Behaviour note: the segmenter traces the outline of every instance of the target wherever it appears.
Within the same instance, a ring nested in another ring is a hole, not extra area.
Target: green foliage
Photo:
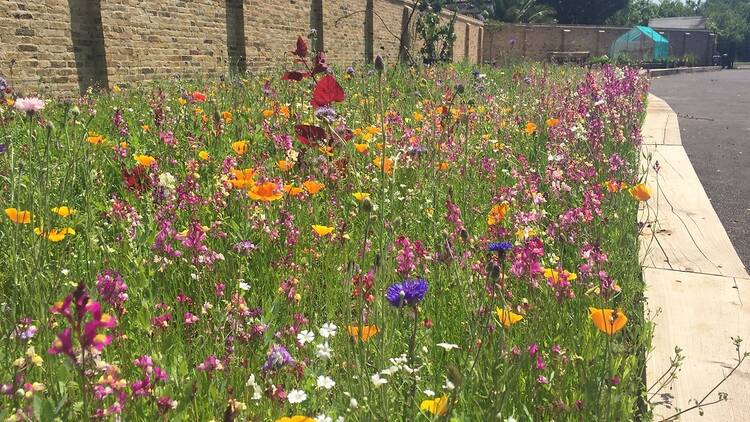
[[[450,61],[452,57],[452,50],[456,37],[454,29],[457,16],[454,12],[450,19],[446,20],[442,18],[440,13],[443,4],[443,0],[419,0],[416,7],[420,12],[417,18],[416,25],[417,34],[423,46],[420,49],[420,53],[425,64],[430,64]]]
[[[568,24],[602,24],[611,16],[628,5],[628,0],[539,0],[539,3],[548,5],[556,11],[556,18],[559,23]]]

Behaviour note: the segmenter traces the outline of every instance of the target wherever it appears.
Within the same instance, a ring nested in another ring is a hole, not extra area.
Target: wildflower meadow
[[[0,110],[0,337],[0,418],[7,421],[50,420],[203,421],[629,420],[644,414],[644,367],[650,339],[638,254],[637,209],[651,194],[640,182],[639,151],[648,80],[635,69],[605,66],[591,69],[520,64],[497,70],[460,64],[409,69],[377,61],[373,67],[333,69],[300,38],[287,66],[265,76],[133,84],[68,100],[15,95],[8,86]]]

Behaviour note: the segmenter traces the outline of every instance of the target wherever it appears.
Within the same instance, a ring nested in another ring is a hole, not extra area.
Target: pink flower
[[[17,110],[25,112],[29,114],[33,114],[45,107],[45,102],[37,97],[27,97],[25,98],[18,98],[15,102],[14,106]]]

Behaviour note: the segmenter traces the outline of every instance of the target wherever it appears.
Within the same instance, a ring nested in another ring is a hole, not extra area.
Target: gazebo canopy
[[[619,55],[627,55],[633,58],[648,60],[667,58],[669,54],[669,43],[667,39],[652,28],[644,26],[636,26],[616,39],[610,49],[610,56],[615,57]]]

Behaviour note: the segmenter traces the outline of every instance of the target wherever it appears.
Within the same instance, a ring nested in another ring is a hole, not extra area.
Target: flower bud
[[[375,70],[379,73],[379,74],[383,72],[384,68],[384,62],[382,56],[378,54],[375,58],[374,63]]]

